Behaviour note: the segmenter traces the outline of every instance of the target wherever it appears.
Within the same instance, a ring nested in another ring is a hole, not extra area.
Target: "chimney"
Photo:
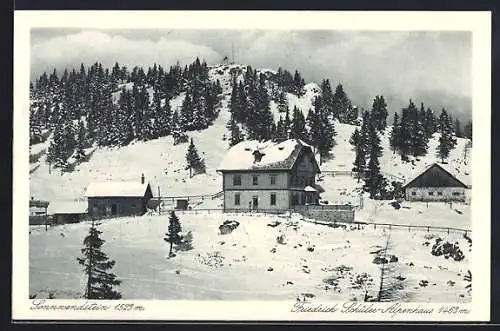
[[[141,184],[144,184],[145,182],[145,177],[143,173],[141,176]]]
[[[254,157],[254,163],[256,163],[260,162],[262,158],[265,154],[262,153],[258,150],[256,150],[252,153]]]

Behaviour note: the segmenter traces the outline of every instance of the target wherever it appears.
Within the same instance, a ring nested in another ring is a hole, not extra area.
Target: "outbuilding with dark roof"
[[[468,187],[461,179],[445,166],[437,163],[430,164],[403,185],[406,200],[411,201],[466,201],[466,191]]]
[[[153,197],[150,185],[143,180],[140,182],[110,182],[90,183],[87,188],[85,194],[88,199],[88,212],[90,217],[95,218],[140,215],[146,214],[148,201]]]

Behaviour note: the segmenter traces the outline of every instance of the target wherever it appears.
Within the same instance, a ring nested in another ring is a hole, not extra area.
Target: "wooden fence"
[[[174,203],[176,200],[180,200],[183,199],[188,201],[213,200],[222,196],[224,192],[225,191],[220,191],[218,192],[213,194],[199,195],[189,195],[169,196],[165,196],[155,197],[152,199],[156,200],[160,200],[163,202],[170,202]]]
[[[321,174],[333,176],[350,176],[356,178],[357,178],[359,174],[360,178],[364,178],[365,174],[364,172],[358,173],[360,172],[352,171],[341,171],[323,170],[325,171],[321,171]],[[404,181],[405,180],[401,177],[385,172],[381,172],[384,176],[392,180],[400,181]]]
[[[416,225],[402,224],[386,223],[364,222],[343,222],[339,221],[329,222],[324,222],[313,220],[312,219],[311,223],[319,224],[336,227],[340,224],[351,225],[357,225],[358,227],[362,225],[367,226],[373,226],[374,229],[378,228],[388,228],[390,231],[392,228],[407,229],[408,231],[415,230],[419,230],[428,232],[432,231],[441,232],[446,232],[447,234],[454,233],[462,233],[466,235],[472,233],[472,230],[452,227],[445,227],[426,225]]]

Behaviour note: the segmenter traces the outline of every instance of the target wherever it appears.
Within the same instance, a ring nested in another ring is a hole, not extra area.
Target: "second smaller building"
[[[153,197],[150,185],[142,180],[141,182],[110,182],[92,183],[87,186],[86,195],[88,199],[88,210],[89,216],[94,218],[126,216],[142,215],[146,213],[149,200]]]
[[[407,201],[445,201],[466,201],[466,191],[468,186],[454,175],[442,165],[435,163],[428,166],[422,171],[407,182],[403,187],[405,191],[405,197]]]

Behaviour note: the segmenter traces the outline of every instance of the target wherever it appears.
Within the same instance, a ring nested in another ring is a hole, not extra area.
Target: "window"
[[[275,185],[276,183],[276,175],[270,175],[270,183],[271,185]]]
[[[439,196],[442,196],[442,192],[437,192],[438,197]]]
[[[276,193],[271,193],[270,198],[270,204],[271,206],[275,206],[276,204]]]
[[[252,177],[253,185],[258,185],[258,176],[254,175]]]
[[[460,196],[460,192],[453,192],[452,195],[455,196]]]
[[[236,186],[241,186],[241,175],[234,175],[233,178],[233,185]]]
[[[234,204],[238,206],[240,205],[240,193],[235,193],[235,197]]]
[[[411,193],[412,196],[416,196],[416,192],[414,191],[412,192]]]
[[[433,196],[434,194],[434,192],[433,191],[429,191],[428,194],[429,196]]]

